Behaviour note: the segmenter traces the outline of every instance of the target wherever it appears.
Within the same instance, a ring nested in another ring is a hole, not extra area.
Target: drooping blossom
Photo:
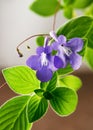
[[[36,70],[36,75],[39,80],[43,82],[47,82],[48,81],[52,78],[53,72],[57,70],[57,68],[55,68],[54,63],[54,57],[56,57],[51,54],[52,53],[52,49],[51,46],[48,46],[48,38],[45,38],[44,46],[42,47],[38,47],[36,51],[37,54],[35,55],[30,56],[27,60],[26,63],[28,66],[34,70]]]
[[[63,35],[61,35],[57,37],[57,36],[53,30],[52,32],[51,30],[50,35],[54,40],[54,43],[53,41],[52,46],[53,50],[56,50],[57,52],[57,53],[54,59],[54,64],[56,68],[65,68],[69,62],[70,64],[74,70],[76,70],[81,66],[82,60],[82,56],[81,56],[77,53],[80,52],[82,50],[83,46],[83,40],[80,38],[73,38],[68,41],[66,41],[66,37]]]

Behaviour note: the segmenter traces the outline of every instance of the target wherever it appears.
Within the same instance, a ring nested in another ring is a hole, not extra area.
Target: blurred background
[[[16,48],[19,43],[28,37],[35,34],[42,33],[48,33],[52,28],[53,21],[53,17],[41,17],[37,15],[29,10],[29,6],[33,0],[0,0],[0,70],[4,68],[16,65],[25,65],[25,62],[28,57],[29,56],[34,53],[35,53],[36,44],[34,39],[26,43],[20,48],[24,55],[24,57],[20,58],[19,57],[16,51]],[[75,113],[68,117],[63,118],[56,116],[52,110],[50,109],[45,117],[39,121],[35,123],[32,130],[57,130],[55,129],[62,130],[92,130],[93,128],[93,73],[84,63],[81,68],[73,74],[79,76],[82,80],[83,81],[83,85],[78,94],[79,94],[79,103],[77,109]],[[16,95],[9,89],[7,85],[5,87],[0,89],[0,105],[1,105],[7,100]],[[58,13],[56,23],[56,29],[62,25],[66,20],[62,15],[62,11]],[[0,71],[0,85],[5,82]],[[27,45],[31,46],[31,48],[29,51],[26,46]],[[81,12],[78,12],[79,15],[81,15]]]

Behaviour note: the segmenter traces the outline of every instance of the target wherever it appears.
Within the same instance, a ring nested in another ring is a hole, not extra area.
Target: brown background
[[[65,118],[58,117],[49,107],[49,110],[46,115],[42,119],[35,123],[34,124],[32,130],[93,130],[93,73],[83,73],[85,72],[77,74],[82,80],[83,81],[83,85],[81,89],[80,89],[78,93],[79,99],[79,101],[78,106],[76,110],[73,114],[68,117],[63,117]],[[7,99],[9,99],[14,96],[16,95],[11,91],[7,85],[6,86],[0,89],[0,105],[4,103]],[[0,84],[4,83],[4,80],[1,74],[0,75]]]

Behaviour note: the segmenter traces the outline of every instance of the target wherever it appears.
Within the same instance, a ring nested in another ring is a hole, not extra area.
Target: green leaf
[[[42,98],[36,95],[33,95],[29,102],[28,107],[28,118],[30,123],[35,121],[39,119],[46,113],[48,106],[48,102],[47,101],[43,96]]]
[[[47,90],[50,92],[54,90],[56,88],[57,80],[57,74],[56,71],[53,75],[53,76],[48,85],[46,89]]]
[[[48,16],[53,15],[56,11],[60,9],[61,7],[60,2],[59,4],[58,0],[35,0],[30,6],[30,10],[31,10],[38,14],[42,16]]]
[[[74,37],[78,37],[84,39],[88,39],[88,47],[93,48],[93,18],[91,17],[85,16],[81,16],[83,17],[80,17],[73,19],[68,22],[58,30],[57,34],[60,35],[62,34],[66,36],[68,40],[69,39],[74,38]]]
[[[37,45],[39,46],[43,46],[44,44],[44,37],[42,36],[38,36],[36,40]]]
[[[59,78],[59,82],[58,80],[60,86],[65,87],[67,87],[75,90],[76,92],[79,88],[80,90],[80,88],[82,85],[82,84],[81,80],[77,77],[72,75],[69,75],[62,78]]]
[[[27,118],[26,107],[28,102],[30,98],[30,96],[19,96],[17,97],[12,99],[7,102],[2,106],[1,105],[0,112],[0,130],[29,130],[31,129],[31,125],[33,125],[29,123]]]
[[[76,0],[63,0],[64,4],[67,5],[73,4]]]
[[[39,88],[39,84],[40,84],[39,80],[37,79],[34,71],[30,68],[26,66],[16,66],[14,67],[8,68],[3,70],[3,74],[6,81],[9,86],[14,92],[22,94],[29,94],[33,92],[34,90]]]
[[[73,12],[73,8],[69,6],[68,6],[64,8],[63,12],[65,17],[69,19],[70,19],[74,16]]]
[[[78,99],[77,95],[75,91],[69,88],[63,87],[59,87],[55,89],[52,93],[53,98],[50,100],[50,103],[56,113],[60,116],[67,116],[74,112],[76,108]]]
[[[85,57],[85,59],[90,68],[93,69],[93,49],[87,47]]]
[[[93,1],[93,0],[76,0],[74,4],[74,7],[77,8],[85,8],[89,6]]]

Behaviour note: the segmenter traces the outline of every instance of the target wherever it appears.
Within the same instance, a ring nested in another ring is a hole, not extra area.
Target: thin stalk
[[[59,2],[56,8],[53,20],[53,31],[55,31],[56,21],[57,13],[60,6],[61,0],[57,1]]]
[[[35,34],[37,35],[33,35],[29,37],[24,40],[18,45],[16,49],[20,57],[21,57],[24,55],[20,52],[19,47],[27,41],[31,39],[32,38],[39,36],[49,36],[49,34]]]

